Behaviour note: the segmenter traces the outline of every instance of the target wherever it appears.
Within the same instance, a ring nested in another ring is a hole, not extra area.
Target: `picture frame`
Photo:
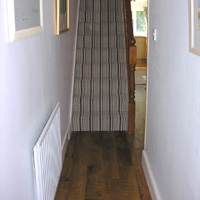
[[[195,54],[200,56],[200,0],[190,0],[190,52],[194,53]]]
[[[43,32],[43,13],[42,0],[28,0],[30,1],[24,0],[7,0],[7,8],[8,28],[8,41],[11,42],[35,35],[40,33]]]
[[[56,28],[57,26],[56,30],[56,34],[59,35],[69,30],[70,20],[70,0],[57,0],[57,6],[56,4],[57,11],[56,18],[57,16],[56,23],[57,23]]]

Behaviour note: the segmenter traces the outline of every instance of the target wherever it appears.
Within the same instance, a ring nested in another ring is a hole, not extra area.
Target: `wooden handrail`
[[[130,134],[134,134],[135,130],[135,73],[136,57],[137,49],[135,43],[136,45],[136,41],[134,38],[133,32],[132,17],[131,8],[131,4],[130,0],[124,0],[124,11],[125,31],[126,42],[127,62],[128,78],[129,98],[129,105],[128,124],[128,133]]]

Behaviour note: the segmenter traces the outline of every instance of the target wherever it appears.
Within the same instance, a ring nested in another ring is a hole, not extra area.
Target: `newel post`
[[[130,134],[134,134],[135,130],[135,73],[136,57],[137,49],[135,45],[136,43],[135,39],[131,39],[129,42],[129,111],[128,128],[128,133]]]

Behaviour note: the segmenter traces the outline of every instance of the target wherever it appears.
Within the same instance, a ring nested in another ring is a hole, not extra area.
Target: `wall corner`
[[[153,175],[151,167],[149,162],[148,157],[145,150],[143,150],[142,157],[142,165],[145,176],[148,186],[152,199],[153,200],[162,200],[159,193],[155,180],[154,176]]]
[[[72,131],[72,127],[70,122],[70,125],[68,127],[67,131],[66,131],[64,139],[62,143],[62,161],[64,161],[65,156],[67,149],[69,141],[71,137]]]

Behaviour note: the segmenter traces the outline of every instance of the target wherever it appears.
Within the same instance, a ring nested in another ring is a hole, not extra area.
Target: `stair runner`
[[[73,131],[127,131],[128,127],[128,91],[127,80],[126,57],[124,22],[123,7],[123,0],[80,0],[80,5],[78,31],[77,39],[76,60],[74,86],[72,123]]]

